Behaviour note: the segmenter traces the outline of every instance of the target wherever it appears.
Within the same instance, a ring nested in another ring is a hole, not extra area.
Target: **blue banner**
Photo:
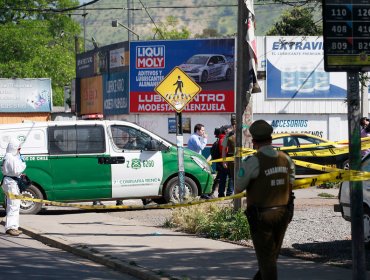
[[[187,75],[201,86],[202,90],[198,95],[200,97],[191,101],[184,111],[187,112],[212,112],[217,113],[234,112],[234,80],[235,39],[204,39],[182,40],[150,41],[138,41],[130,42],[130,113],[154,113],[172,112],[164,100],[155,93],[154,88],[177,66],[187,74]]]
[[[128,70],[124,72],[116,72],[109,74],[103,74],[103,101],[104,115],[110,115],[129,114],[129,74]]]

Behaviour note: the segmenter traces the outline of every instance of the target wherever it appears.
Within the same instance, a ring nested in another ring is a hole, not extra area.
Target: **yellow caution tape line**
[[[78,208],[81,209],[124,209],[128,210],[151,209],[165,209],[183,207],[212,202],[235,199],[240,198],[245,196],[245,192],[237,194],[220,198],[209,199],[205,200],[195,200],[189,201],[185,203],[172,203],[160,205],[131,206],[123,205],[116,206],[104,205],[88,205],[69,203],[65,203],[59,202],[40,199],[33,198],[21,195],[15,195],[11,193],[6,194],[9,198],[14,199],[19,199],[24,201],[28,201],[45,204],[57,206]]]
[[[345,147],[331,148],[319,150],[306,151],[296,152],[288,152],[288,155],[292,157],[302,156],[309,157],[323,157],[339,155],[344,154],[348,154],[349,150],[348,146],[343,146]],[[243,149],[242,147],[241,152],[239,151],[241,157],[243,157],[254,154],[256,151],[252,149]],[[235,157],[234,156],[232,157],[227,157],[224,159],[222,158],[214,160],[209,161],[210,163],[219,162],[223,162],[234,161]],[[370,142],[366,141],[361,144],[361,148],[362,150],[366,149],[370,149]],[[284,150],[281,148],[277,148],[277,150]],[[307,149],[308,146],[303,147]],[[285,150],[283,151],[287,151],[289,150]]]
[[[323,157],[336,155],[345,154],[349,153],[349,149],[347,145],[343,147],[331,148],[327,149],[317,150],[308,151],[296,152],[289,152],[287,153],[291,156],[305,156],[309,157],[314,156],[319,157]],[[361,150],[368,149],[370,148],[370,143],[369,141],[365,141],[361,143]]]
[[[326,166],[313,163],[307,162],[302,161],[293,159],[293,161],[296,165],[312,169],[325,172],[330,172],[341,171],[343,170],[335,167]]]
[[[322,147],[333,146],[337,145],[336,143],[332,142],[327,142],[323,143],[315,144],[311,144],[296,146],[289,146],[275,147],[276,150],[285,151],[293,150],[303,148],[311,148]]]
[[[305,188],[313,186],[315,186],[328,182],[332,182],[355,181],[362,181],[369,180],[370,178],[370,172],[366,172],[353,170],[341,170],[343,171],[338,171],[324,174],[313,177],[295,180],[294,187],[294,189],[298,189]]]
[[[248,148],[236,148],[236,156],[227,157],[226,156],[224,160],[223,158],[207,161],[210,163],[225,162],[234,161],[235,157],[244,157],[256,153],[256,150]]]

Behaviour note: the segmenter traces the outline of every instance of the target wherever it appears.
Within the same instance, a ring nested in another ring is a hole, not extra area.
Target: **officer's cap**
[[[272,126],[265,121],[263,120],[258,120],[254,122],[253,122],[249,129],[253,139],[259,141],[263,140],[267,140],[271,139],[271,135],[273,131],[273,130]]]

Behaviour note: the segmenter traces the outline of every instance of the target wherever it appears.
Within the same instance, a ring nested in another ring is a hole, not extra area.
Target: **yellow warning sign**
[[[175,111],[180,112],[184,109],[187,104],[201,91],[201,87],[195,82],[184,72],[178,67],[175,67],[155,88],[154,90],[163,97],[168,104],[173,107]]]

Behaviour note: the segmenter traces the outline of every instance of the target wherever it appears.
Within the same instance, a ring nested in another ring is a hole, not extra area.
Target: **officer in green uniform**
[[[252,136],[252,141],[257,153],[243,160],[240,168],[236,177],[237,181],[235,192],[239,193],[246,190],[247,194],[247,207],[246,214],[250,226],[250,230],[259,266],[259,270],[256,274],[253,279],[258,280],[277,280],[277,260],[287,227],[293,216],[294,200],[292,189],[295,178],[295,169],[294,164],[288,155],[282,152],[276,151],[271,145],[273,128],[265,120],[256,120],[249,129]]]

